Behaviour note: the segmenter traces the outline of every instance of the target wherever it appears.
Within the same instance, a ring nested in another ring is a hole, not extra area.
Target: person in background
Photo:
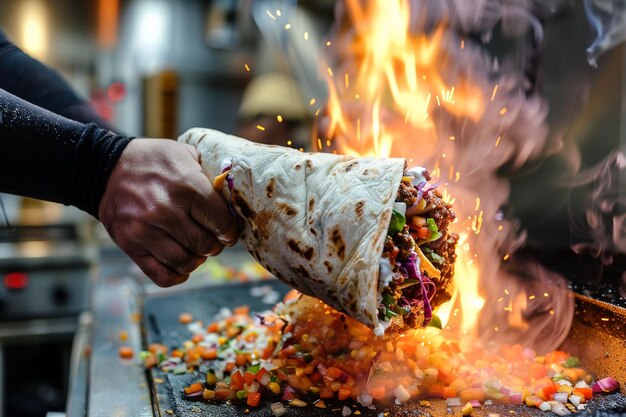
[[[133,138],[117,134],[76,94],[58,74],[24,53],[10,42],[0,30],[0,191],[75,206],[99,219],[118,246],[159,286],[171,286],[185,281],[191,272],[209,256],[219,254],[225,246],[233,245],[238,237],[237,223],[230,213],[226,203],[202,172],[197,151],[194,147],[165,139]]]
[[[246,86],[238,114],[238,124],[237,135],[260,143],[287,146],[297,149],[309,150],[310,140],[310,116],[307,108],[293,79],[287,75],[280,73],[272,72],[258,75]]]

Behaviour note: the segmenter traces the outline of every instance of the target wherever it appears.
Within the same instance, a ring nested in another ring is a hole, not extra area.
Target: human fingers
[[[188,215],[179,218],[176,226],[168,228],[167,233],[174,239],[190,252],[195,255],[202,256],[214,256],[218,254],[223,250],[223,246],[218,240],[216,236]]]
[[[207,259],[205,256],[194,255],[173,239],[171,237],[163,235],[164,236],[158,236],[144,243],[144,248],[158,261],[173,271],[181,275],[188,275]]]
[[[190,200],[190,213],[192,218],[202,226],[210,231],[218,239],[220,243],[226,246],[231,246],[235,244],[238,238],[239,233],[238,226],[236,219],[231,213],[225,200],[213,186],[207,177],[202,173],[200,164],[198,162],[198,170],[187,179],[191,182],[192,189],[196,190],[196,195]],[[199,157],[196,149],[188,145],[188,150],[192,155],[197,162]]]
[[[169,287],[183,283],[188,279],[189,274],[181,274],[162,263],[155,258],[150,254],[145,255],[130,255],[131,258],[142,271],[147,276],[157,285],[160,287]]]

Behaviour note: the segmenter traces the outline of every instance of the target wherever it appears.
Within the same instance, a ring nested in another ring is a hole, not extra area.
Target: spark
[[[432,93],[429,93],[426,100],[424,108],[424,112],[427,112],[429,104],[431,99]]]
[[[300,152],[304,152],[304,147],[303,149],[302,147],[298,149]]]
[[[436,95],[436,97],[437,105],[439,106],[441,105],[440,100],[438,95]]]
[[[505,254],[504,258],[503,256],[503,261],[507,261],[510,257],[510,256],[509,254]]]
[[[497,229],[498,231],[502,231],[503,229],[503,225],[499,225]]]
[[[308,40],[309,38],[309,33],[305,31],[303,36],[304,38],[304,40]]]
[[[501,116],[507,113],[507,109],[508,108],[504,107],[499,111],[499,113]]]
[[[330,140],[326,140],[326,146],[329,147],[331,146],[331,141]]]
[[[358,100],[360,99],[360,94],[356,93],[358,94],[355,94],[355,99]]]
[[[276,13],[276,15],[280,17],[282,14],[280,10],[278,8],[275,13]]]
[[[464,39],[462,39],[461,42],[461,50],[465,49],[464,48],[465,42],[464,44]]]
[[[505,294],[509,295],[511,293],[507,290],[509,289],[504,289]]]
[[[495,326],[494,329],[495,332],[498,332],[499,331],[499,327],[497,326]]]
[[[322,142],[320,138],[318,138],[317,141],[318,145],[318,149],[321,150],[322,148]]]
[[[491,101],[493,101],[495,97],[499,87],[498,84],[495,84],[493,89],[491,97]]]
[[[449,171],[449,175],[448,177],[451,181],[454,175],[454,167],[453,163],[450,167]]]
[[[281,123],[283,122],[283,118],[279,113],[277,116],[277,120],[280,124]]]
[[[333,77],[333,73],[331,68],[329,67],[328,66],[327,71],[330,77]]]
[[[278,20],[277,19],[269,10],[266,10],[267,15],[274,20]]]
[[[357,141],[360,141],[361,139],[361,130],[360,125],[361,120],[359,119],[357,119],[356,128]]]
[[[442,158],[446,159],[444,158],[446,158],[446,153],[442,153]]]
[[[504,306],[504,311],[512,312],[512,307],[513,306],[509,305],[505,307]]]
[[[286,23],[288,24],[284,24],[286,25],[284,26],[285,30],[287,30],[291,29],[292,25],[290,23]]]
[[[534,295],[532,295],[527,298],[530,300],[532,300],[536,298],[536,296]]]
[[[450,137],[449,135],[449,140],[452,141],[456,140],[455,139],[455,136],[451,135]]]
[[[498,302],[502,302],[504,298],[502,297],[501,297],[496,301]]]
[[[550,295],[546,292],[544,292],[543,296],[544,294],[544,298],[545,296],[546,298]]]
[[[256,125],[256,128],[261,131],[265,131],[266,130],[264,126],[260,125]]]
[[[331,46],[331,41],[327,41],[326,44],[326,46]]]
[[[495,147],[498,147],[499,144],[501,139],[501,135],[499,136],[498,136],[496,140]]]
[[[348,89],[349,87],[349,74],[347,73],[346,72],[344,76],[344,80],[345,88]]]
[[[288,140],[287,143],[288,146],[291,146],[292,145],[292,141],[290,140]]]
[[[313,98],[309,101],[309,105],[312,106],[315,104],[316,100],[317,99]]]
[[[603,317],[602,316],[601,321],[605,321],[606,322],[610,321],[610,319],[605,317]]]
[[[244,67],[247,72],[250,72],[250,68],[248,64],[246,64],[248,63],[244,64]]]
[[[555,314],[553,309],[552,308],[549,312],[550,315],[554,315]]]
[[[478,196],[475,200],[475,211],[479,211],[478,210],[480,206],[480,199]]]
[[[321,108],[319,109],[317,109],[315,113],[315,117],[319,117],[318,116],[321,110]]]
[[[458,182],[460,181],[461,175],[459,171],[457,171],[455,175],[455,182],[459,183]]]

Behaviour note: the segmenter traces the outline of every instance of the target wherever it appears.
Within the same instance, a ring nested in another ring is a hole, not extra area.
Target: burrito
[[[406,160],[397,158],[361,158],[325,153],[307,153],[280,146],[258,144],[210,129],[194,128],[181,135],[178,140],[197,147],[202,169],[241,220],[241,242],[258,262],[277,278],[304,294],[320,299],[335,309],[352,317],[371,328],[377,336],[390,336],[430,323],[433,303],[447,300],[446,291],[453,275],[454,253],[457,237],[446,230],[454,218],[450,205],[445,203],[423,168],[406,169]]]

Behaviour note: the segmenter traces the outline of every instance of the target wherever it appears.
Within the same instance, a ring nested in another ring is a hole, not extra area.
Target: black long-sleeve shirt
[[[0,31],[0,192],[27,196],[75,206],[97,217],[98,207],[112,169],[131,138],[115,134],[98,126],[107,127],[94,111],[74,93],[58,74],[27,55],[10,43]]]

